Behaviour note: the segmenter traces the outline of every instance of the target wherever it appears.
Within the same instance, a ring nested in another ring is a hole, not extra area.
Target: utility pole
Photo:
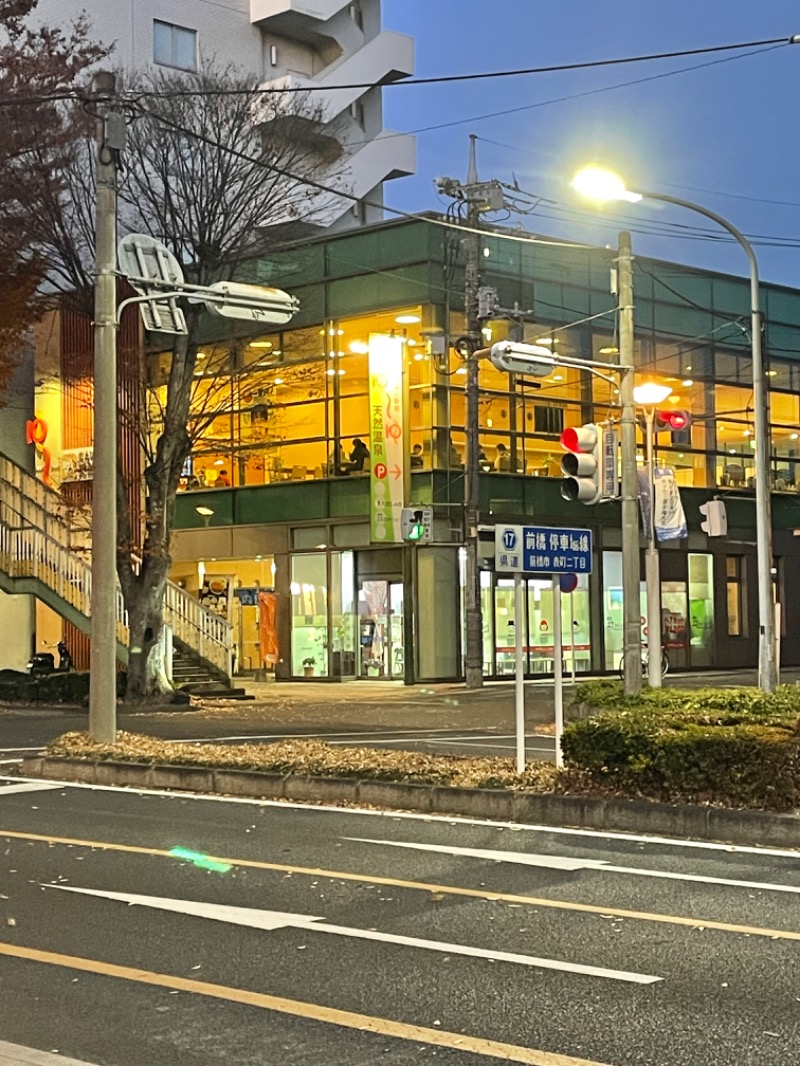
[[[483,630],[478,552],[479,494],[479,365],[476,353],[480,345],[480,323],[478,315],[480,236],[476,231],[480,222],[479,201],[469,193],[478,183],[476,152],[476,135],[470,135],[470,157],[467,181],[467,221],[471,231],[466,240],[465,311],[469,341],[467,360],[466,405],[465,519],[466,561],[466,633],[465,682],[468,689],[480,688],[483,683]]]
[[[116,565],[117,543],[116,499],[117,485],[117,360],[116,288],[117,152],[124,145],[124,119],[112,109],[117,86],[114,73],[97,72],[93,84],[97,108],[97,125],[94,342],[94,436],[93,445],[91,640],[89,711],[89,731],[94,742],[114,743],[116,736]]]
[[[621,514],[623,615],[623,665],[624,691],[626,696],[638,695],[642,686],[641,658],[639,529],[638,514],[638,481],[636,461],[636,419],[634,397],[634,326],[632,254],[630,233],[622,232],[619,236],[617,264],[617,279],[619,326],[619,361],[622,368],[620,374],[622,489]]]
[[[479,291],[479,266],[481,250],[479,227],[482,213],[504,209],[505,201],[502,186],[496,181],[482,182],[478,180],[476,157],[476,135],[470,135],[470,160],[466,185],[452,178],[438,178],[436,184],[441,192],[466,205],[465,221],[469,230],[463,243],[466,261],[465,276],[465,301],[466,333],[459,341],[458,349],[465,360],[467,373],[466,392],[465,524],[466,574],[465,603],[466,642],[465,657],[465,679],[467,688],[474,689],[483,685],[483,632],[478,555],[480,449],[479,434],[479,362],[476,353],[481,347],[481,327]]]

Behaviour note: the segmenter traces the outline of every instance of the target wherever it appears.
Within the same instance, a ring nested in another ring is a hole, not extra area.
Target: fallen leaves
[[[390,751],[332,746],[318,740],[285,740],[267,744],[222,745],[173,742],[120,731],[114,745],[94,743],[87,733],[71,732],[57,738],[47,749],[46,756],[98,761],[111,760],[144,764],[196,766],[310,776],[354,778],[469,788],[509,789],[539,792],[553,791],[557,777],[556,769],[549,764],[533,763],[521,774],[516,773],[513,758],[478,758],[431,754],[415,751]]]

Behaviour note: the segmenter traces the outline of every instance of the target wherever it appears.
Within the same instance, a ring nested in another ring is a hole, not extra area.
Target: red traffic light
[[[692,419],[690,414],[684,410],[665,410],[657,412],[656,417],[656,431],[668,430],[674,432],[679,432],[688,429],[691,425]]]

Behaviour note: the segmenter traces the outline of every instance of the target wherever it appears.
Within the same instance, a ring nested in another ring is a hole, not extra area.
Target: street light
[[[633,388],[634,403],[643,408],[645,414],[646,434],[646,465],[648,481],[649,506],[645,528],[646,540],[645,567],[648,643],[648,683],[651,688],[661,688],[661,636],[660,571],[655,532],[654,426],[656,409],[672,391],[670,387],[653,382],[646,382]]]
[[[772,589],[772,536],[769,455],[769,413],[761,344],[762,326],[758,264],[753,248],[745,236],[725,218],[696,203],[661,193],[628,191],[620,177],[607,169],[593,165],[582,169],[573,179],[572,187],[582,195],[600,202],[619,200],[633,203],[648,199],[684,207],[714,221],[733,236],[744,250],[748,260],[750,272],[752,368],[755,417],[756,547],[757,551],[759,623],[759,686],[766,692],[774,692],[778,681]]]

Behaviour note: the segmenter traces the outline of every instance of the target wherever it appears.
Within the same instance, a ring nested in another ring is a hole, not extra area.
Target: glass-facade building
[[[273,653],[265,660],[264,613],[244,595],[232,606],[240,670],[274,669],[278,677],[449,679],[463,676],[465,365],[452,343],[465,331],[460,236],[430,218],[382,225],[283,248],[253,264],[247,279],[285,289],[300,298],[300,311],[287,329],[211,331],[198,359],[192,413],[194,445],[178,498],[173,577],[198,591],[208,574],[227,578],[233,587],[271,591],[274,610]],[[634,263],[636,375],[671,387],[664,407],[691,413],[689,430],[657,434],[657,462],[674,469],[688,519],[689,537],[661,549],[662,639],[674,668],[731,667],[757,663],[757,627],[754,491],[754,426],[747,281],[638,257]],[[596,535],[594,569],[565,600],[566,665],[577,672],[617,670],[621,651],[620,511],[616,503],[587,507],[560,498],[561,432],[565,427],[619,418],[615,385],[583,371],[563,368],[540,380],[504,374],[482,360],[480,372],[481,526],[487,539],[481,576],[485,675],[499,678],[513,671],[515,636],[512,579],[493,572],[491,530],[496,523],[589,526]],[[481,284],[496,289],[500,311],[484,325],[486,345],[509,336],[575,359],[617,360],[616,299],[611,290],[614,251],[594,247],[567,248],[492,235],[482,241]],[[800,292],[765,284],[763,301],[770,408],[776,599],[781,603],[782,662],[800,663],[800,542],[793,532],[800,524]],[[410,502],[434,506],[434,543],[381,545],[370,542],[369,455],[355,442],[369,442],[368,340],[376,332],[402,340]],[[525,656],[529,675],[553,671],[552,598],[549,580],[529,578],[525,598]],[[157,427],[170,358],[155,346],[147,357],[153,420]],[[728,537],[710,539],[700,529],[699,505],[718,495],[727,502]]]

